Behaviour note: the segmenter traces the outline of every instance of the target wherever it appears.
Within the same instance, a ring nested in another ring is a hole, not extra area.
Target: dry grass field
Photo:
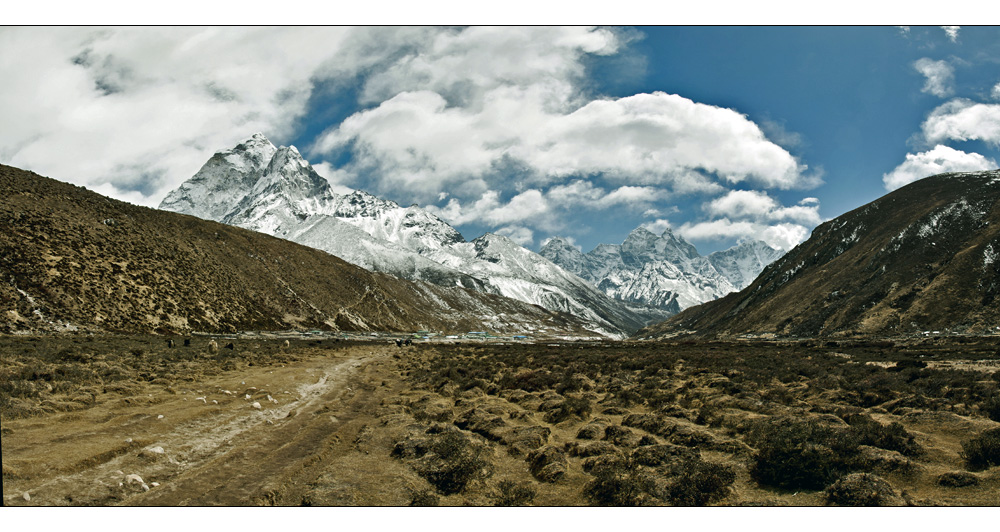
[[[522,506],[629,505],[819,506],[832,505],[994,506],[1000,504],[1000,359],[997,338],[926,339],[891,341],[511,343],[420,343],[401,348],[392,343],[313,339],[218,339],[214,353],[207,337],[175,338],[171,348],[163,336],[0,336],[0,399],[4,505],[230,505],[518,505]]]

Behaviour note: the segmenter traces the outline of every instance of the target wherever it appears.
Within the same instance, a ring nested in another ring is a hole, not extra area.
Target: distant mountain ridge
[[[817,227],[809,239],[769,266],[745,290],[687,310],[665,322],[642,329],[635,336],[655,338],[678,335],[717,336],[761,335],[798,336],[861,335],[900,336],[949,333],[975,334],[1000,333],[1000,211],[1000,170],[943,174],[919,180]]]
[[[727,250],[716,252],[704,257],[699,254],[694,246],[668,229],[658,236],[642,226],[631,232],[621,245],[602,244],[585,254],[563,239],[557,237],[549,240],[538,253],[553,262],[591,282],[608,295],[624,302],[655,307],[674,314],[686,308],[721,297],[748,285],[765,266],[781,256],[782,252],[761,241],[745,241]]]
[[[326,180],[317,174],[294,147],[274,147],[262,134],[256,134],[232,149],[216,153],[194,176],[169,194],[160,205],[161,209],[195,215],[265,233],[324,250],[361,267],[414,280],[424,280],[444,286],[459,286],[518,299],[553,311],[570,313],[592,323],[592,331],[619,338],[649,322],[648,318],[619,303],[571,273],[502,236],[489,233],[468,243],[454,228],[427,211],[415,206],[405,207],[360,191],[344,195],[335,193]]]

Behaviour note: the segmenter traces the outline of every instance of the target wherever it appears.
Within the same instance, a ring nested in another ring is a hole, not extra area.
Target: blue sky
[[[658,232],[669,226],[706,253],[755,237],[787,249],[806,238],[815,226],[916,179],[941,172],[995,168],[1000,155],[1000,29],[993,27],[739,27],[431,27],[295,28],[0,28],[0,115],[7,117],[0,133],[0,160],[131,202],[153,206],[217,152],[260,130],[277,144],[294,144],[339,190],[362,189],[406,205],[416,202],[454,224],[468,240],[492,230],[537,250],[548,237],[563,235],[587,252],[599,243],[619,243],[639,224]]]

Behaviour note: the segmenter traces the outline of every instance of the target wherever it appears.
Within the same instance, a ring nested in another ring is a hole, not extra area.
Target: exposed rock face
[[[0,164],[0,221],[6,229],[0,233],[0,332],[91,330],[143,332],[222,332],[300,328],[359,331],[481,330],[589,335],[582,320],[503,297],[422,282],[409,282],[387,275],[369,272],[321,251],[270,236],[227,225],[116,201],[87,190]]]
[[[813,336],[843,334],[872,334],[886,336],[953,333],[981,334],[999,332],[1000,259],[1000,171],[944,174],[920,180],[817,227],[810,238],[767,268],[748,288],[719,300],[689,309],[664,323],[640,331],[636,336],[645,337],[694,333],[702,336],[759,335]]]
[[[294,147],[275,147],[259,133],[232,149],[217,153],[190,179],[163,200],[159,208],[193,215],[273,235],[328,252],[358,266],[412,280],[421,280],[444,286],[458,286],[517,299],[553,311],[570,313],[591,323],[592,332],[620,338],[650,321],[544,258],[499,235],[488,234],[468,243],[456,229],[431,213],[416,206],[404,207],[361,191],[338,195],[312,168]]]

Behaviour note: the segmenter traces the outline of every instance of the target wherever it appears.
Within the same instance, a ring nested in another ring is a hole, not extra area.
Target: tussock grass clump
[[[851,438],[845,438],[846,431],[821,424],[814,420],[803,421],[795,418],[772,418],[756,423],[749,433],[747,439],[757,450],[752,459],[750,470],[751,477],[762,485],[792,490],[802,489],[821,490],[848,468],[846,457],[853,455],[857,447]]]
[[[536,490],[526,483],[519,483],[509,480],[501,480],[492,495],[494,502],[494,506],[525,506],[530,505],[537,493]]]
[[[652,495],[656,490],[656,482],[650,472],[640,467],[638,463],[628,458],[597,461],[590,472],[595,478],[586,485],[584,493],[593,503],[603,506],[637,506],[655,504],[656,498]]]
[[[895,491],[891,484],[882,477],[869,473],[852,473],[838,480],[825,491],[826,498],[829,503],[844,506],[899,506],[906,505],[904,501]]]
[[[417,473],[424,478],[441,494],[448,495],[462,492],[470,482],[489,478],[493,474],[495,467],[490,457],[490,450],[487,444],[480,439],[457,430],[445,430],[425,437],[409,438],[396,444],[392,453],[394,457],[412,460],[412,466]]]
[[[627,457],[603,458],[592,462],[588,472],[595,477],[585,488],[584,493],[595,504],[607,506],[638,506],[667,504],[677,506],[701,506],[716,502],[727,496],[736,477],[733,467],[703,461],[696,452],[682,451],[675,453],[670,449],[662,448],[660,453],[643,452]],[[660,467],[646,467],[642,464],[655,464]]]
[[[962,471],[945,472],[937,477],[937,484],[942,486],[956,488],[978,485],[980,480],[972,473]]]
[[[906,456],[916,456],[922,453],[924,449],[915,440],[914,436],[906,430],[900,423],[896,422],[884,425],[865,414],[850,414],[844,416],[844,420],[851,426],[850,435],[856,439],[858,445],[866,445],[899,452]]]
[[[961,456],[965,459],[967,468],[972,471],[984,470],[992,466],[1000,465],[1000,428],[995,428],[984,431],[978,436],[961,442],[962,448]]]

